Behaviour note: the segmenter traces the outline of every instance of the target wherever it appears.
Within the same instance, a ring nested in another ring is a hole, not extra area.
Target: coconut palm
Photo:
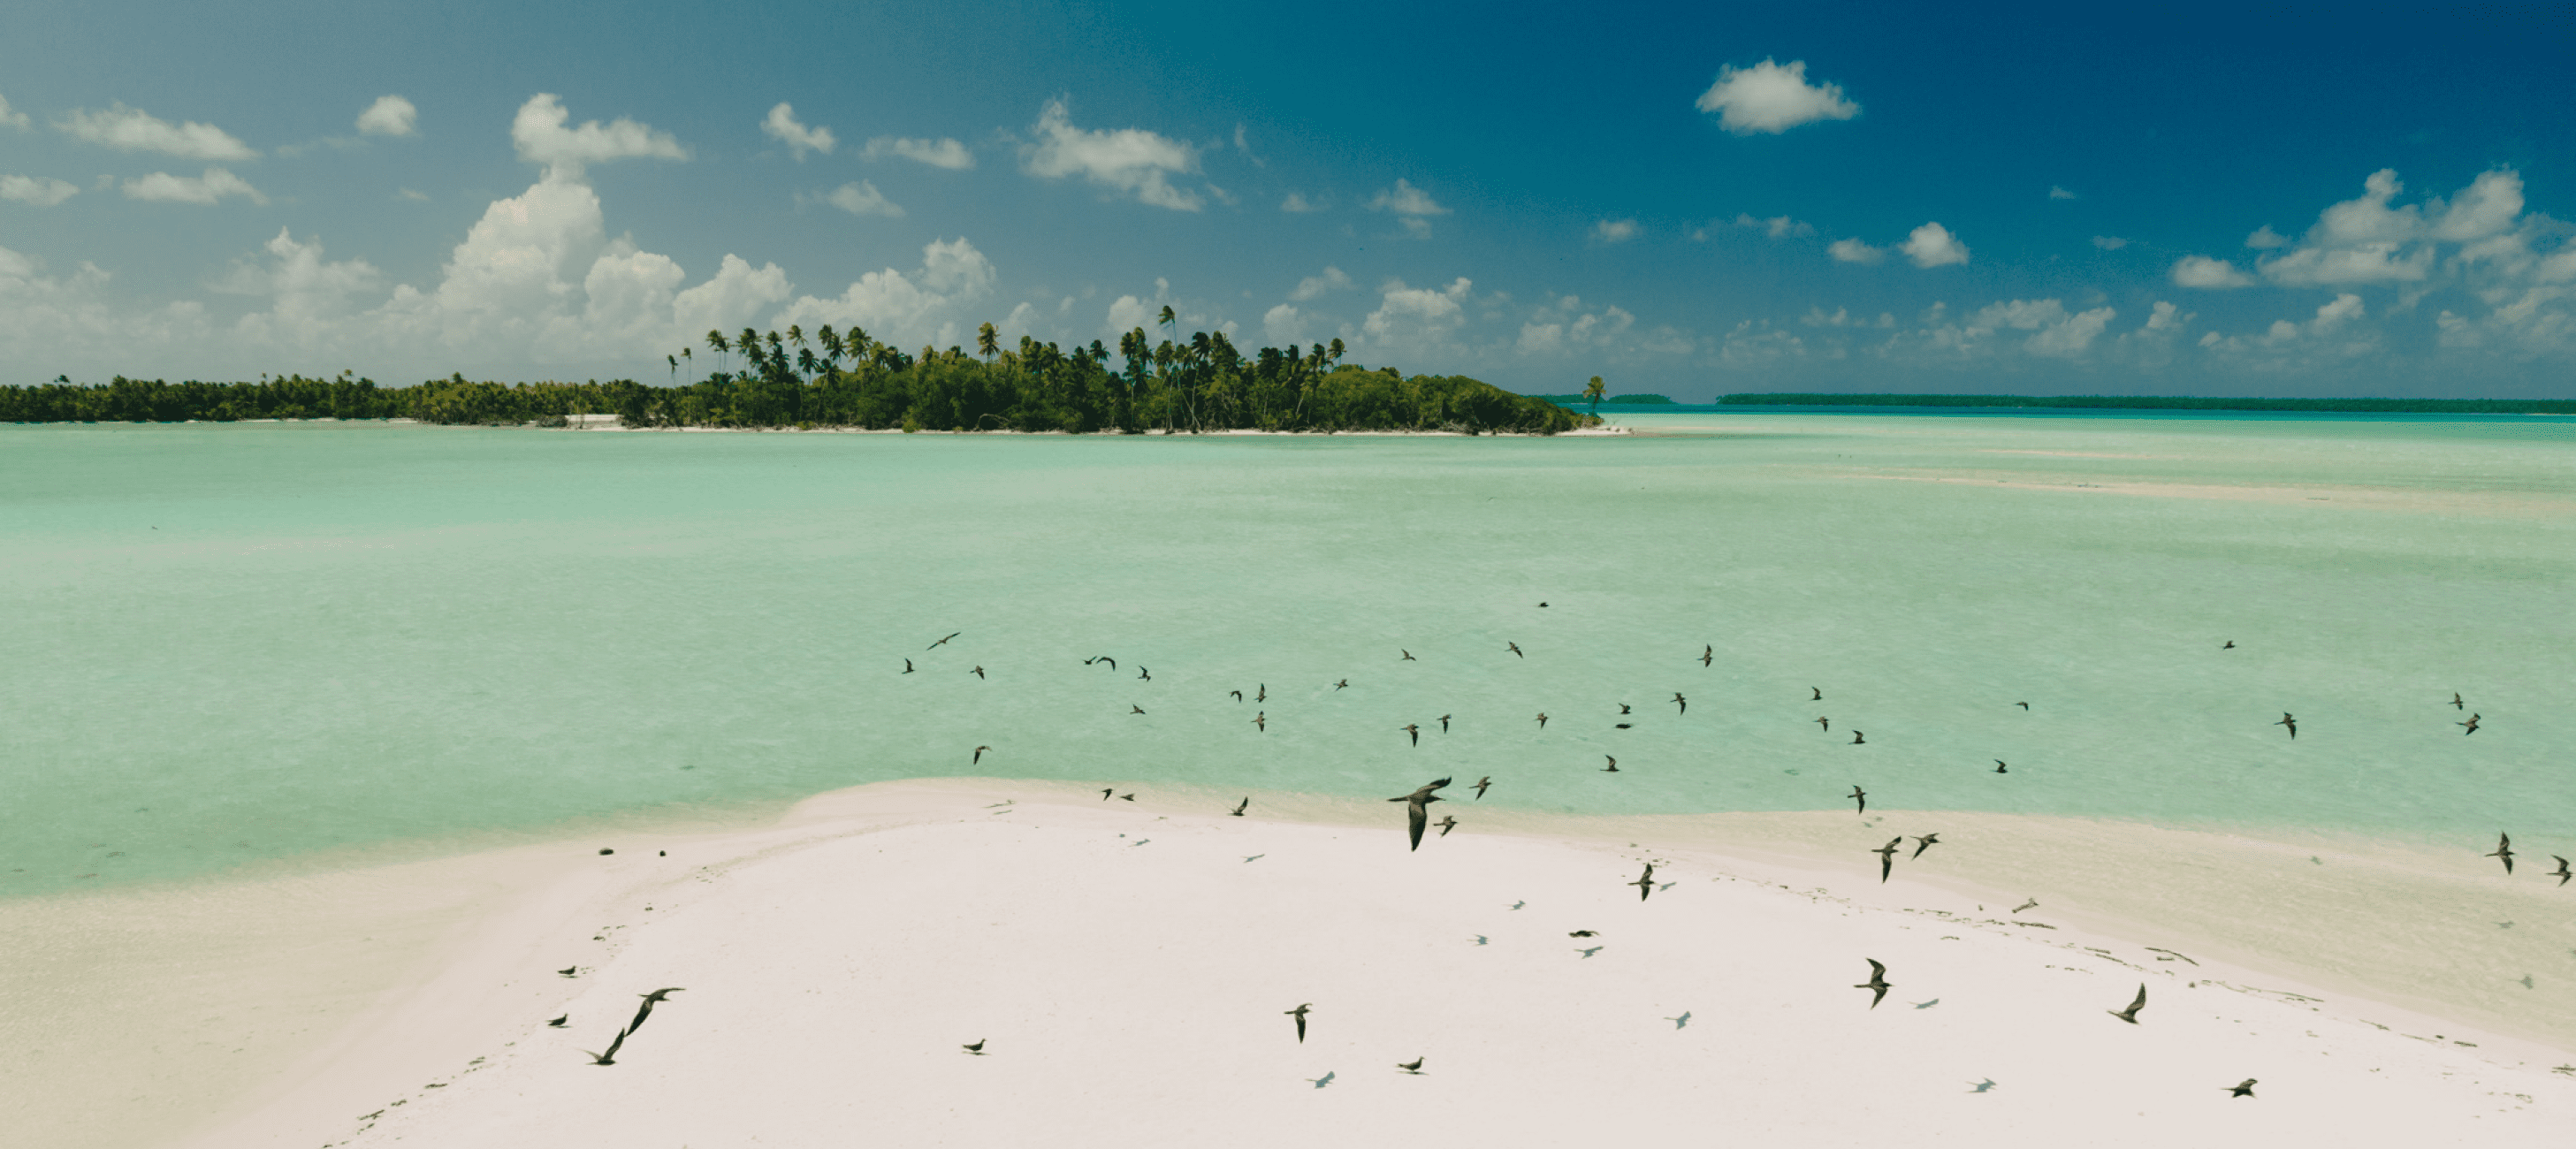
[[[980,324],[977,334],[977,345],[979,354],[989,362],[999,353],[998,333],[994,324],[988,321]]]
[[[1582,394],[1590,400],[1591,413],[1597,416],[1597,409],[1605,390],[1604,381],[1598,376],[1592,376]]]

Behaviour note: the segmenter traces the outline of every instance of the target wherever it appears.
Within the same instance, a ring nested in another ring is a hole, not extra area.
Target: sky
[[[2059,6],[1122,4],[964,0],[938,5],[444,4],[16,0],[0,43],[0,383],[357,374],[398,385],[433,377],[668,380],[707,373],[709,329],[855,327],[906,350],[972,344],[977,324],[1070,347],[1154,324],[1161,307],[1244,348],[1344,341],[1350,362],[1480,378],[1518,391],[1660,392],[1685,400],[1752,391],[2520,397],[2576,395],[2576,32],[2576,8],[2557,3],[2401,8],[2246,3],[2151,10]]]

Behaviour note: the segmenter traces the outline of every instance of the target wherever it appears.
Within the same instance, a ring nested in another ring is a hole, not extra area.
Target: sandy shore
[[[6,993],[8,1124],[35,1144],[192,1146],[934,1144],[1388,1144],[1425,1139],[1554,1145],[1688,1130],[1746,1135],[1766,1146],[1907,1142],[2150,1145],[2195,1137],[2294,1143],[2556,1145],[2576,1120],[2575,1058],[2562,907],[2547,882],[2491,880],[2477,865],[2370,842],[2267,841],[2066,819],[1890,812],[1579,819],[1480,808],[1453,786],[1460,830],[1406,852],[1398,805],[1255,794],[1250,817],[1224,816],[1235,796],[1140,788],[1131,804],[1058,782],[946,780],[880,784],[823,796],[757,828],[648,831],[236,886],[21,902],[0,908],[0,934],[64,939],[23,957]],[[1942,840],[1881,885],[1869,844],[1936,829]],[[605,1067],[590,1065],[653,988],[681,986]],[[1873,1010],[1866,958],[1885,962],[1893,991]],[[2134,1027],[2109,1017],[2145,984],[2151,996]],[[1630,882],[1650,860],[1659,886],[1642,902]],[[1304,1042],[1284,1010],[1313,1003]]]

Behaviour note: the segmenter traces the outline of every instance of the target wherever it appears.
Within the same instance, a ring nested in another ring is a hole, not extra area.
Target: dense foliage
[[[2576,400],[2498,399],[2312,398],[2226,398],[2174,396],[2038,396],[1772,393],[1725,395],[1717,401],[1725,405],[1747,405],[2040,408],[2089,408],[2324,412],[2550,414],[2576,414]]]
[[[1605,396],[1600,402],[1616,405],[1671,405],[1677,402],[1668,396],[1654,393],[1631,393]],[[1566,406],[1587,405],[1591,402],[1590,397],[1583,393],[1536,395],[1532,397]]]
[[[557,421],[580,414],[614,414],[631,427],[836,427],[1087,432],[1258,430],[1301,431],[1406,430],[1553,434],[1590,421],[1552,403],[1513,394],[1463,376],[1412,376],[1340,362],[1343,347],[1265,348],[1247,359],[1221,334],[1198,333],[1187,343],[1150,343],[1141,327],[1121,338],[1117,366],[1099,342],[1069,351],[1023,338],[1016,350],[1004,350],[986,323],[975,356],[956,348],[905,355],[858,332],[772,332],[708,333],[706,347],[725,367],[693,383],[653,386],[633,381],[505,384],[454,377],[407,388],[382,388],[363,378],[311,379],[293,376],[250,383],[170,383],[119,378],[107,384],[0,387],[0,422],[234,420],[272,418],[412,418],[435,423],[504,424]]]

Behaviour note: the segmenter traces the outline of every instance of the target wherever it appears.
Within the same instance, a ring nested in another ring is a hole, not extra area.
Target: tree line
[[[115,379],[108,383],[0,387],[0,422],[410,418],[430,423],[500,425],[561,422],[571,416],[614,414],[628,427],[822,428],[1095,433],[1390,430],[1552,434],[1586,425],[1585,416],[1466,377],[1415,375],[1343,362],[1342,342],[1241,353],[1221,331],[1154,343],[1140,327],[1121,337],[1115,356],[1098,341],[1069,350],[1025,338],[1007,349],[987,322],[971,355],[958,346],[908,355],[858,330],[709,331],[702,345],[719,368],[685,384],[677,375],[698,362],[697,346],[667,357],[674,377],[668,386],[627,380],[504,384],[455,376],[410,387],[384,388],[365,378],[310,379],[297,375],[236,384]]]

